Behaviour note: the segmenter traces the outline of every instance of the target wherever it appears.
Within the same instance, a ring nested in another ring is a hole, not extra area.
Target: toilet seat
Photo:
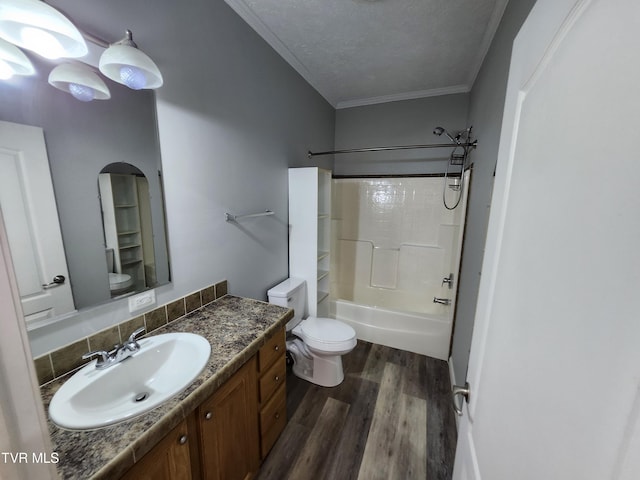
[[[293,330],[294,335],[299,336],[310,349],[328,353],[349,352],[354,348],[357,342],[356,334],[352,327],[344,323],[334,319],[319,317],[309,317],[298,324]]]
[[[118,291],[129,287],[134,283],[130,274],[112,273],[111,272],[108,274],[109,278],[110,291]]]

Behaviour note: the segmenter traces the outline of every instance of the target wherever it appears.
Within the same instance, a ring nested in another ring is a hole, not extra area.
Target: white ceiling
[[[466,92],[470,90],[502,16],[508,0],[224,0],[330,103],[339,108],[453,93]]]

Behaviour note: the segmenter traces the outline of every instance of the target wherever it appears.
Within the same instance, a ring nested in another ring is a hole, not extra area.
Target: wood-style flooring
[[[455,420],[451,405],[448,367],[446,362],[416,354],[366,342],[359,341],[357,347],[349,354],[342,357],[346,380],[335,388],[324,388],[299,379],[289,372],[287,378],[287,398],[288,424],[261,467],[257,480],[377,480],[411,480],[416,479],[447,480],[451,478],[456,441]]]

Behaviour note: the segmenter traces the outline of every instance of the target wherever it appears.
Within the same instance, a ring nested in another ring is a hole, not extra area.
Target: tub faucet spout
[[[444,298],[434,297],[433,300],[434,303],[442,304],[443,305],[447,305],[447,306],[451,304],[451,300],[446,298]]]

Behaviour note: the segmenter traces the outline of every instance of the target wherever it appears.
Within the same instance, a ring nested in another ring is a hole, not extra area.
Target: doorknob
[[[57,275],[53,277],[52,282],[51,282],[47,284],[42,284],[42,287],[45,289],[56,287],[65,283],[66,278],[62,275]]]
[[[462,405],[462,401],[459,406],[457,399],[458,396],[462,396],[465,400],[469,401],[470,390],[469,383],[466,381],[464,386],[454,385],[452,389],[452,396],[453,406],[454,410],[458,416],[463,416]]]

